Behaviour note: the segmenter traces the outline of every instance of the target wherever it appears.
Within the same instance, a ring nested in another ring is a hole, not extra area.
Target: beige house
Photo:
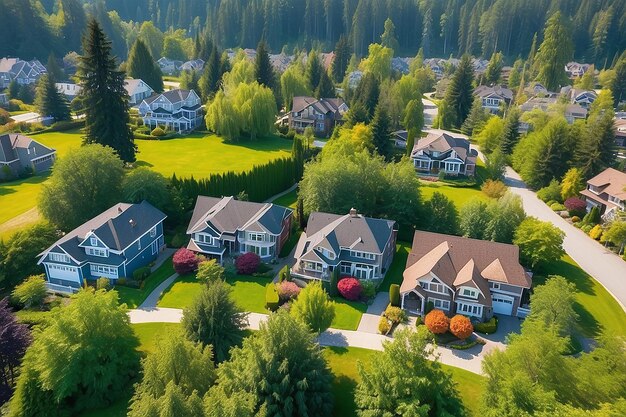
[[[618,211],[622,211],[626,209],[626,173],[617,170],[612,168],[609,168],[587,181],[587,188],[580,193],[586,201],[588,210],[595,206],[605,218],[612,218]]]
[[[430,133],[426,138],[422,138],[415,144],[411,153],[411,157],[416,171],[426,174],[437,174],[442,171],[450,175],[462,175],[473,176],[475,172],[477,154],[476,150],[471,149],[469,140],[462,138],[454,137],[446,133]]]

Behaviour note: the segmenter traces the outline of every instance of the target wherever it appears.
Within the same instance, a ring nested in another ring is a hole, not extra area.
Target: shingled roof
[[[470,149],[470,143],[467,139],[454,137],[446,133],[429,133],[427,137],[419,140],[414,146],[410,156],[414,157],[418,152],[423,151],[432,152],[434,151],[443,153],[454,150],[461,159],[465,161],[469,157],[476,157],[477,153]]]
[[[16,152],[15,154],[15,149],[20,148],[28,148],[34,140],[31,138],[20,134],[10,133],[6,134],[0,135],[0,161],[8,162],[18,158]],[[40,146],[52,152],[55,150],[48,147],[38,142],[37,142]]]

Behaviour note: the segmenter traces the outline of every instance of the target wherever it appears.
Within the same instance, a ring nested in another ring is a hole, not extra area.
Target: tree
[[[626,54],[622,54],[620,58],[614,68],[614,75],[609,83],[610,85],[610,89],[613,95],[614,101],[614,106],[616,106],[620,103],[626,100]]]
[[[455,71],[450,84],[447,89],[444,99],[446,107],[450,112],[452,125],[458,128],[464,123],[470,112],[473,100],[473,66],[469,55],[464,55]]]
[[[231,353],[231,360],[222,364],[218,369],[218,391],[228,397],[248,394],[248,404],[253,411],[248,415],[260,415],[270,410],[277,415],[302,415],[319,416],[332,414],[333,402],[331,387],[332,375],[328,368],[321,351],[314,340],[314,336],[305,325],[297,321],[285,311],[271,314],[267,322],[261,323],[259,331],[244,340],[242,348],[234,348]]]
[[[10,416],[60,415],[64,412],[76,414],[84,410],[96,408],[112,403],[127,392],[129,382],[138,375],[139,368],[138,341],[131,327],[125,304],[119,305],[117,292],[100,290],[85,289],[72,296],[72,302],[53,311],[48,324],[39,334],[24,356],[21,374],[18,378],[16,391],[9,405]]]
[[[319,99],[320,98],[331,98],[336,96],[335,88],[331,79],[327,72],[324,70],[321,75],[319,83],[315,91],[315,97]]]
[[[390,130],[390,122],[389,117],[384,107],[379,104],[376,108],[371,124],[371,128],[374,146],[377,152],[388,160],[391,158],[392,148]]]
[[[195,409],[202,409],[201,398],[216,381],[216,373],[213,366],[212,355],[210,347],[194,343],[188,340],[178,330],[167,334],[157,342],[155,352],[150,354],[142,361],[143,377],[141,381],[136,387],[129,409],[128,417],[141,417],[182,415],[202,417],[202,413],[196,414]],[[170,414],[164,411],[174,406],[187,412]],[[175,389],[178,390],[174,396]]]
[[[341,35],[338,41],[335,46],[334,53],[335,54],[331,66],[331,71],[333,78],[336,82],[341,82],[343,79],[347,69],[348,63],[350,59],[350,48],[345,36]]]
[[[361,124],[368,123],[371,118],[367,110],[363,104],[359,102],[355,102],[349,109],[346,115],[346,119],[345,126],[349,128],[356,126],[357,124]]]
[[[79,73],[82,84],[81,96],[85,106],[85,131],[84,144],[96,143],[113,148],[124,162],[133,162],[135,158],[136,147],[133,140],[133,136],[129,126],[130,121],[129,114],[128,94],[125,89],[124,73],[117,70],[117,63],[111,52],[111,43],[106,37],[98,22],[93,19],[89,21],[87,33],[83,39],[83,54],[80,59]]]
[[[461,132],[469,136],[475,135],[479,133],[483,128],[489,117],[488,113],[486,111],[482,106],[482,100],[480,97],[476,97],[473,102],[471,108],[470,112],[468,116],[461,126]]]
[[[511,155],[515,146],[516,146],[519,141],[520,136],[519,132],[520,124],[520,120],[521,112],[516,108],[511,108],[505,120],[502,137],[500,141],[500,149],[504,155]]]
[[[188,249],[184,248],[179,248],[174,254],[172,258],[173,266],[176,273],[180,275],[186,275],[191,273],[197,270],[199,261],[198,257],[195,253]]]
[[[532,310],[527,320],[538,321],[544,326],[556,329],[561,336],[570,336],[575,323],[579,318],[574,309],[576,290],[575,286],[572,282],[568,282],[564,277],[556,275],[550,275],[545,284],[536,286],[531,297]]]
[[[522,74],[524,66],[524,63],[522,59],[517,59],[514,63],[509,76],[508,85],[509,88],[514,91],[520,87]]]
[[[424,125],[424,110],[421,98],[417,98],[409,101],[405,109],[403,121],[403,126],[407,131],[407,156],[412,151],[415,138],[420,136]]]
[[[205,261],[199,263],[196,275],[196,278],[201,282],[205,284],[209,284],[218,281],[222,281],[224,278],[224,268],[214,259],[209,260]]]
[[[203,72],[198,82],[200,91],[203,99],[208,100],[218,91],[219,85],[219,81],[222,75],[220,71],[220,55],[217,47],[213,44],[209,57],[205,64]]]
[[[502,181],[505,175],[507,163],[507,158],[500,149],[496,149],[489,157],[485,163],[485,170],[484,175],[486,180]]]
[[[522,259],[531,266],[534,267],[540,264],[547,264],[558,261],[565,253],[562,247],[564,233],[550,223],[541,221],[533,217],[528,217],[520,224],[515,233],[513,243],[519,246]]]
[[[596,84],[595,79],[595,69],[592,64],[585,73],[578,79],[574,82],[574,87],[585,90],[593,90]]]
[[[290,313],[294,318],[307,326],[312,331],[319,334],[329,328],[335,316],[335,308],[334,303],[329,299],[328,295],[319,282],[311,282],[301,291],[296,300],[291,306]]]
[[[120,189],[124,173],[122,161],[116,156],[113,149],[95,144],[71,150],[62,158],[57,161],[49,181],[44,185],[40,194],[38,207],[41,213],[54,224],[67,231],[72,229],[92,218],[109,208],[119,201]]]
[[[359,103],[364,107],[367,112],[368,118],[365,122],[369,122],[374,113],[376,107],[378,103],[380,92],[379,81],[372,73],[366,73],[361,80],[356,88],[352,103],[351,102],[352,107]]]
[[[606,241],[620,247],[619,253],[621,253],[626,243],[626,221],[614,220],[605,231],[603,237]]]
[[[464,340],[471,336],[473,332],[473,326],[469,318],[463,315],[457,314],[450,320],[450,332],[459,339]]]
[[[582,141],[576,148],[574,154],[575,164],[582,172],[583,177],[588,178],[596,175],[608,167],[613,165],[616,157],[615,128],[613,120],[614,115],[610,91],[603,90],[590,108],[589,117],[587,121],[587,130],[582,132]]]
[[[144,167],[139,167],[127,174],[123,179],[121,189],[124,201],[131,203],[139,203],[145,200],[160,210],[164,210],[171,202],[170,193],[168,189],[168,181],[162,174]]]
[[[167,34],[164,38],[162,55],[165,57],[174,60],[185,61],[188,59],[188,55],[185,50],[180,38],[179,38],[174,34]]]
[[[311,91],[315,90],[319,84],[321,77],[321,75],[324,69],[320,61],[318,51],[311,51],[308,56],[306,70],[306,74],[309,86]]]
[[[162,32],[150,21],[144,21],[141,25],[139,30],[138,37],[149,49],[151,56],[157,59],[162,56],[163,45],[164,41],[164,36]]]
[[[502,146],[501,143],[504,133],[505,125],[504,121],[500,118],[496,116],[491,116],[488,120],[483,129],[476,135],[474,137],[478,142],[482,151],[487,154],[490,154]]]
[[[375,77],[379,82],[390,77],[391,73],[391,61],[393,57],[393,50],[380,44],[373,43],[369,45],[368,52],[368,56],[361,62],[360,67],[364,72],[369,73]]]
[[[43,74],[37,83],[36,94],[36,101],[35,103],[41,115],[45,116],[49,116],[53,118],[55,122],[71,120],[70,108],[65,95],[57,90],[55,78],[50,74]]]
[[[305,76],[297,65],[291,65],[281,74],[280,79],[281,91],[283,102],[286,108],[290,108],[294,97],[299,96],[308,96],[312,95],[312,91],[309,88],[307,80]]]
[[[503,58],[503,54],[500,52],[494,52],[491,57],[487,66],[485,74],[485,81],[490,84],[497,84],[500,80],[502,69],[504,65]]]
[[[392,50],[392,51],[397,53],[399,49],[399,44],[395,34],[395,26],[393,22],[390,18],[387,18],[384,23],[384,31],[381,37],[381,45]]]
[[[129,76],[136,79],[141,79],[151,87],[154,91],[159,93],[163,92],[164,86],[161,71],[147,47],[141,39],[137,39],[131,48],[126,66],[126,70]]]
[[[547,20],[544,31],[544,38],[538,50],[536,58],[536,64],[538,68],[538,80],[550,91],[558,91],[558,89],[568,83],[567,77],[564,69],[566,64],[569,62],[573,54],[573,47],[570,28],[562,16],[560,11],[557,11]]]
[[[199,342],[206,346],[211,345],[216,363],[220,363],[228,359],[231,348],[240,344],[244,336],[243,331],[247,324],[246,314],[241,311],[230,297],[231,289],[221,280],[209,282],[203,288],[190,307],[184,311],[182,324],[188,338],[195,342]]]
[[[12,295],[15,299],[27,309],[41,306],[47,294],[46,284],[43,273],[42,275],[34,275],[29,277],[22,283],[13,290]]]
[[[383,352],[372,357],[371,367],[360,362],[356,365],[361,379],[356,388],[355,399],[358,416],[378,415],[383,416],[399,415],[408,416],[445,415],[462,416],[466,415],[458,392],[450,374],[444,371],[437,360],[431,361],[431,355],[435,355],[428,333],[422,325],[416,331],[408,329],[396,331],[392,342],[383,342]]]
[[[485,231],[485,239],[491,240],[496,242],[509,243],[513,241],[514,234],[520,224],[525,218],[525,214],[520,196],[510,193],[506,193],[505,195],[489,206],[489,212],[491,219]]]
[[[200,79],[199,71],[193,70],[182,70],[180,76],[180,89],[193,90],[199,93],[199,77]]]
[[[487,203],[479,198],[474,198],[463,205],[460,211],[459,218],[459,228],[461,233],[465,237],[482,240],[485,239],[486,231],[491,218]]]
[[[256,80],[259,84],[272,89],[274,85],[274,70],[270,61],[268,50],[265,41],[261,40],[257,45],[255,63],[255,76]]]
[[[566,173],[562,180],[561,185],[561,197],[562,201],[564,201],[571,197],[577,197],[579,194],[585,187],[583,180],[582,174],[579,169],[575,168],[570,168]]]
[[[2,336],[0,339],[0,405],[8,401],[13,391],[14,386],[19,373],[18,369],[27,348],[33,340],[27,326],[18,322],[14,314],[8,304],[8,298],[0,299],[0,333]]]
[[[66,79],[63,71],[59,65],[54,53],[51,52],[48,57],[48,60],[46,66],[47,74],[57,81],[62,81]]]
[[[425,228],[431,232],[456,235],[459,231],[459,219],[456,207],[452,201],[443,194],[438,192],[434,192],[430,200],[425,203],[425,212],[428,217],[427,219]]]
[[[13,79],[10,83],[8,89],[10,99],[19,99],[19,97],[20,85],[18,84],[16,79]]]

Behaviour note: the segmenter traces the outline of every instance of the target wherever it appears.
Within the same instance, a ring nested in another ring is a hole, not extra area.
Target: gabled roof
[[[469,157],[474,157],[477,155],[476,151],[470,149],[470,143],[467,139],[461,138],[456,138],[446,133],[431,133],[425,138],[421,139],[415,144],[411,153],[411,157],[415,157],[419,151],[435,152],[445,153],[453,149],[461,159],[464,161]]]
[[[626,173],[617,170],[612,168],[606,168],[604,171],[587,181],[587,184],[599,188],[599,193],[606,193],[622,200],[626,200]]]
[[[492,96],[508,101],[512,100],[513,94],[512,90],[503,87],[498,85],[494,86],[489,86],[481,85],[474,90],[474,95],[484,98]]]
[[[319,112],[323,114],[326,114],[330,112],[335,112],[339,111],[339,107],[344,103],[343,99],[339,98],[326,98],[316,99],[312,97],[302,96],[297,96],[293,98],[292,107],[292,112],[300,112],[305,109],[312,106]]]
[[[155,91],[144,81],[140,79],[125,79],[125,82],[124,87],[130,96],[138,87],[142,83],[153,91]]]
[[[144,100],[147,104],[150,104],[162,96],[169,100],[173,104],[181,102],[187,99],[194,90],[173,89],[175,90],[170,90],[159,94],[155,94],[149,97]]]
[[[401,287],[401,292],[409,291],[416,288],[418,279],[432,272],[443,282],[451,288],[455,288],[471,283],[482,292],[484,296],[488,298],[489,289],[487,280],[500,282],[524,288],[531,288],[531,279],[519,262],[519,248],[513,245],[421,231],[415,231],[412,250],[408,257]]]
[[[55,151],[55,150],[35,141],[31,138],[20,134],[11,133],[0,135],[0,161],[8,162],[17,158],[16,149],[21,148],[27,149],[31,144],[33,142],[37,143],[38,145],[51,153]]]
[[[228,232],[232,233],[238,230],[246,230],[262,232],[268,232],[275,235],[279,235],[283,227],[283,220],[291,214],[292,210],[270,203],[259,203],[236,200],[233,196],[220,198],[202,196],[198,196],[192,217],[187,232],[189,234],[203,231],[208,227],[220,233]]]

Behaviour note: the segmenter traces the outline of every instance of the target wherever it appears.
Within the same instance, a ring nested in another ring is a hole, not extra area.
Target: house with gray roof
[[[495,314],[524,317],[529,313],[528,302],[532,279],[531,273],[525,270],[519,262],[519,248],[514,245],[421,231],[415,231],[411,253],[408,257],[402,283],[400,287],[401,307],[410,312],[423,315],[428,303],[450,316],[460,314],[472,317],[482,321],[489,319]]]
[[[197,59],[193,60],[190,60],[183,63],[180,67],[181,71],[198,71],[202,70],[205,64],[205,61],[201,59]]]
[[[392,220],[369,218],[357,213],[356,209],[351,209],[348,214],[342,215],[320,212],[311,213],[308,220],[306,229],[301,235],[295,250],[295,259],[291,271],[292,276],[307,280],[330,280],[331,273],[338,268],[341,276],[350,276],[362,279],[383,279],[392,261],[395,251],[398,227],[396,222]]]
[[[10,83],[14,80],[21,85],[26,85],[34,83],[44,74],[47,72],[46,68],[37,60],[25,61],[18,58],[5,58],[0,58],[0,90],[8,87]]]
[[[191,220],[186,233],[191,237],[187,248],[202,255],[216,259],[221,263],[226,258],[250,252],[256,253],[264,261],[269,261],[278,257],[283,246],[291,234],[292,210],[270,203],[260,203],[236,200],[233,196],[219,198],[202,196],[198,196]]]
[[[181,66],[183,65],[183,61],[174,60],[164,57],[160,57],[156,62],[160,69],[163,74],[170,75],[177,74],[180,70]]]
[[[316,135],[321,136],[329,136],[336,125],[343,123],[343,117],[348,110],[348,107],[342,98],[326,98],[316,99],[312,97],[300,96],[295,96],[293,100],[291,112],[289,114],[289,127],[301,133],[308,127],[312,127]]]
[[[513,96],[512,90],[498,85],[490,86],[481,85],[474,90],[474,95],[480,98],[482,103],[483,108],[493,114],[497,114],[500,110],[502,106],[507,106],[511,103]]]
[[[39,173],[50,169],[54,163],[56,156],[56,150],[48,147],[40,143],[29,137],[14,133],[0,135],[0,179],[5,179],[18,176],[28,171],[32,171],[32,173]]]
[[[439,132],[432,132],[427,137],[419,140],[414,146],[410,156],[417,171],[424,174],[437,174],[442,171],[450,175],[462,175],[473,176],[475,173],[476,159],[478,155],[476,149],[471,149],[469,140],[458,137],[454,137],[447,133]]]
[[[121,277],[131,277],[136,269],[146,266],[157,258],[159,253],[165,246],[163,234],[163,225],[166,215],[146,201],[136,204],[119,203],[66,234],[39,255],[39,264],[44,266],[49,290],[61,292],[74,292],[81,288],[86,281],[104,277],[110,279],[113,284]]]
[[[145,125],[152,129],[159,126],[174,130],[180,133],[186,132],[194,129],[202,123],[202,111],[201,100],[194,90],[190,90],[174,89],[145,98],[138,107],[139,113]]]

